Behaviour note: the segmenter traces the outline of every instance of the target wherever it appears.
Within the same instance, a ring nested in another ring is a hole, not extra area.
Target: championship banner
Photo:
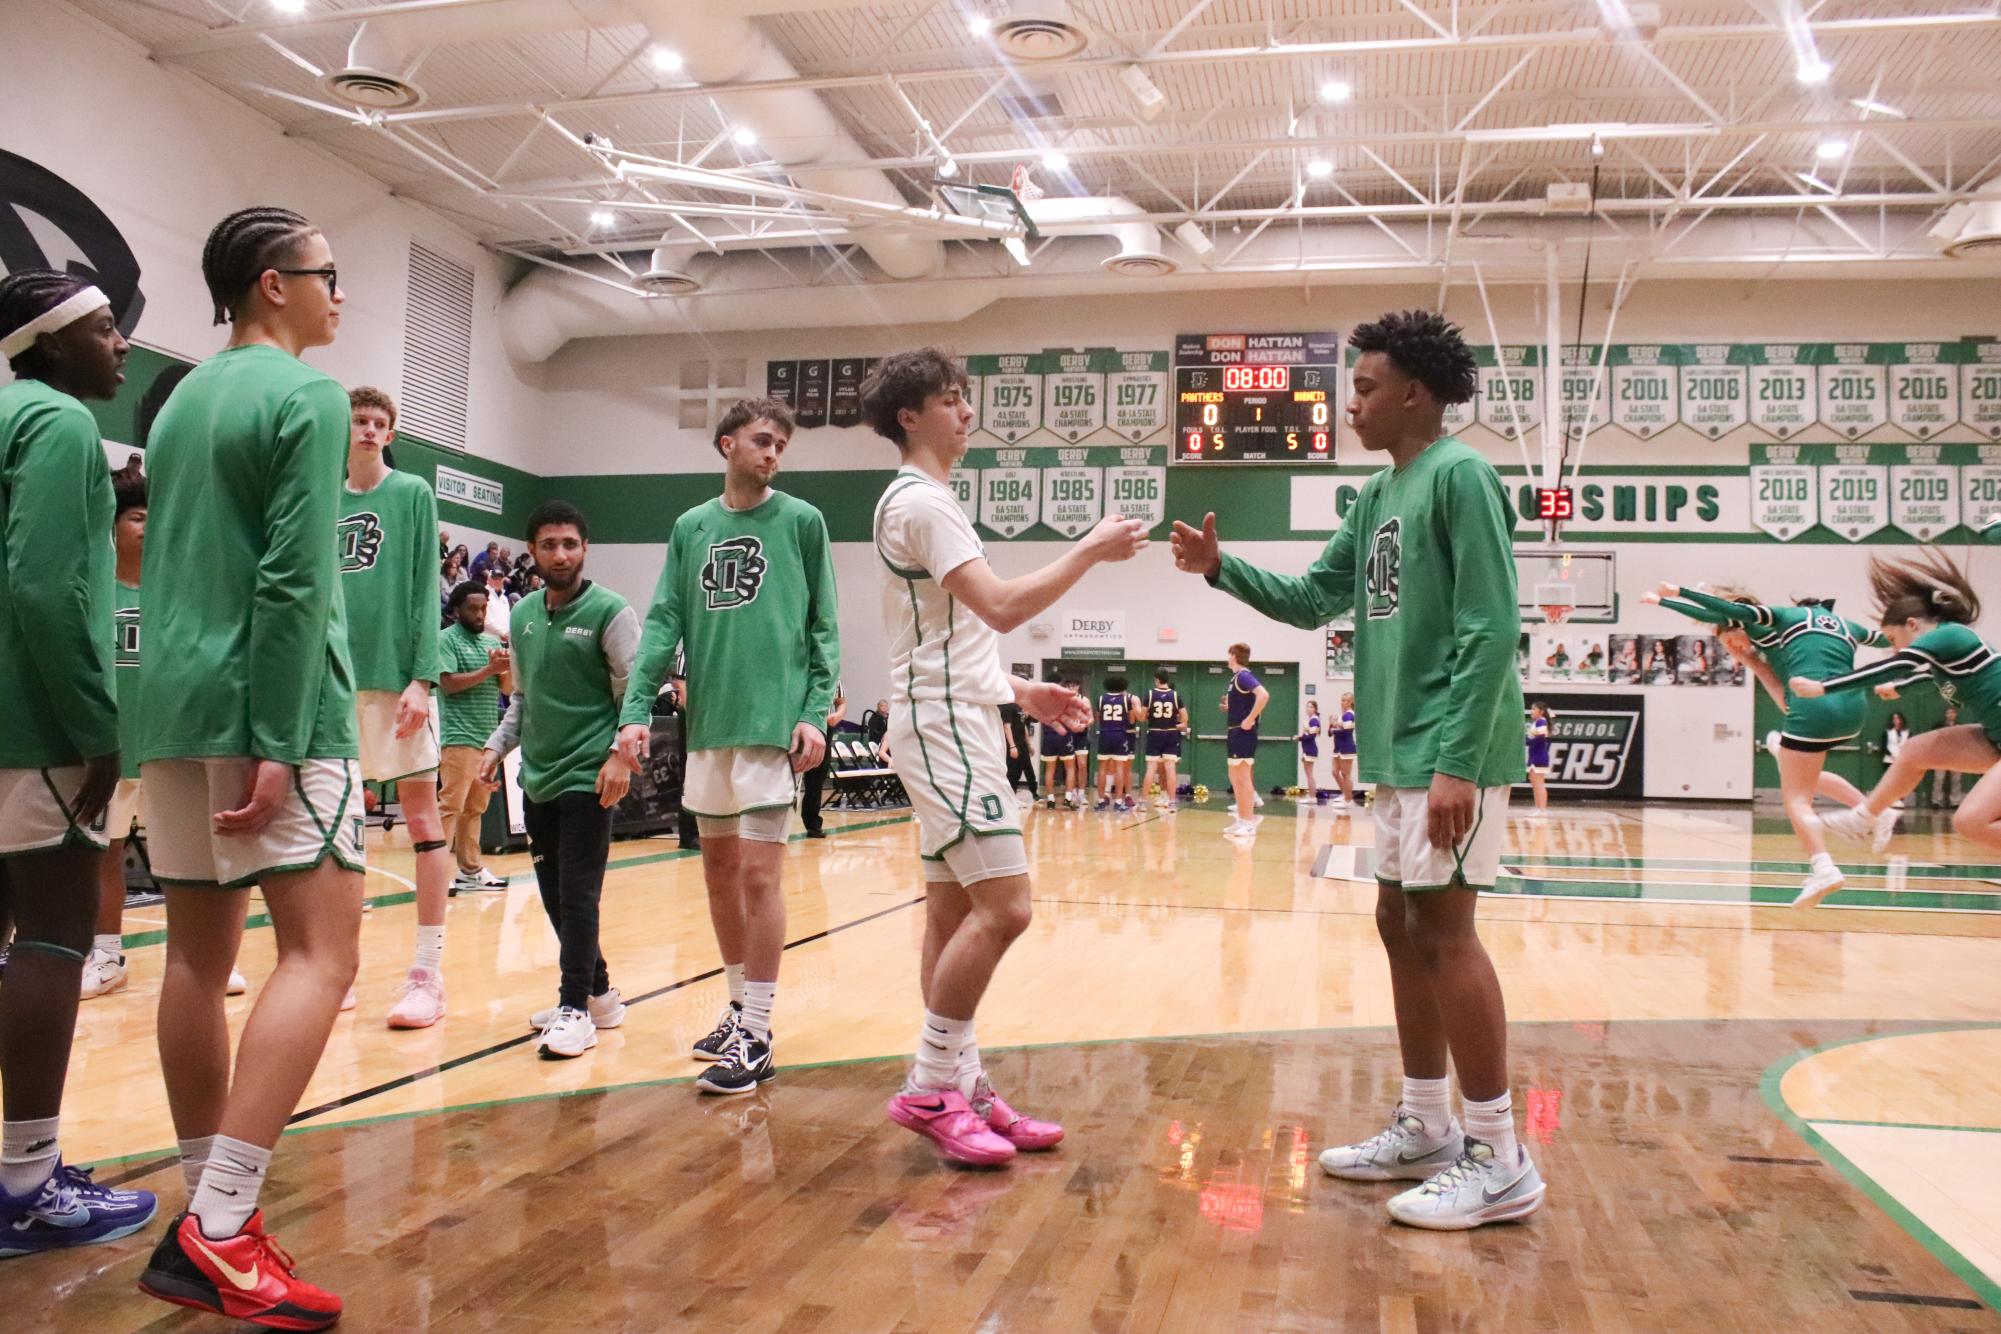
[[[1012,538],[1041,521],[1040,490],[1041,471],[1016,465],[982,469],[980,476],[979,524],[1005,537]],[[1022,451],[1001,451],[1002,455],[1019,455]]]
[[[1167,429],[1169,422],[1169,392],[1170,358],[1167,352],[1129,352],[1105,350],[1103,354],[1112,368],[1106,376],[1106,394],[1110,415],[1109,426],[1118,436],[1131,441],[1145,440]]]
[[[1788,541],[1819,524],[1817,469],[1799,464],[1800,449],[1796,446],[1772,446],[1753,450],[1753,465],[1750,470],[1752,523],[1758,528],[1783,541]],[[1765,465],[1757,461],[1761,454],[1773,461]]]
[[[1816,350],[1818,377],[1818,414],[1821,424],[1845,438],[1855,439],[1884,426],[1888,419],[1887,362],[1895,345],[1858,343],[1826,344]]]
[[[1969,339],[1962,342],[1961,353],[1964,360],[1960,370],[1961,392],[1961,421],[1974,434],[1987,440],[2001,440],[2001,339]]]
[[[1060,456],[1074,456],[1074,461],[1066,457],[1066,466],[1041,470],[1042,523],[1066,537],[1080,537],[1098,522],[1104,511],[1104,474],[1099,468],[1080,466],[1086,450],[1058,450]]]
[[[1541,423],[1542,415],[1538,385],[1541,350],[1533,345],[1506,345],[1499,348],[1480,346],[1473,349],[1480,366],[1476,416],[1480,424],[1509,440],[1528,433]]]
[[[1748,416],[1747,348],[1729,344],[1700,344],[1687,348],[1680,378],[1680,416],[1682,424],[1712,440],[1745,426]]]
[[[1960,364],[1966,349],[1955,343],[1908,343],[1889,345],[1895,357],[1888,367],[1890,423],[1923,441],[1955,428],[1960,418]]]
[[[1612,420],[1617,427],[1644,440],[1676,423],[1679,403],[1679,347],[1653,344],[1618,346],[1611,348]]]
[[[1159,527],[1166,519],[1165,495],[1167,470],[1162,466],[1129,462],[1105,469],[1107,511],[1144,522],[1150,529]],[[1121,452],[1129,459],[1147,457],[1147,450],[1129,449]]]
[[[1041,360],[1044,366],[1045,428],[1063,439],[1074,442],[1102,430],[1105,418],[1105,377],[1111,366],[1101,351],[1053,349],[1043,352]]]
[[[1573,441],[1612,423],[1611,405],[1612,395],[1610,370],[1603,363],[1604,348],[1594,345],[1567,345],[1563,351],[1563,369],[1560,378],[1560,392],[1565,435]]]
[[[1780,440],[1787,440],[1813,426],[1817,409],[1815,372],[1798,344],[1766,344],[1752,347],[1749,368],[1750,423],[1757,429]]]
[[[1820,523],[1851,541],[1859,541],[1882,529],[1889,523],[1888,469],[1883,465],[1869,462],[1871,452],[1868,446],[1835,445],[1833,463],[1818,467]]]
[[[1942,447],[1935,445],[1916,445],[1889,449],[1904,461],[1889,464],[1890,524],[1919,541],[1930,541],[1959,524],[1961,516],[1959,468],[1941,462]]]
[[[1977,533],[2001,519],[2001,445],[1983,445],[1977,446],[1979,462],[1961,466],[1962,522]]]
[[[958,505],[970,524],[978,521],[978,498],[980,494],[981,470],[960,466],[953,469],[949,476],[948,485]]]
[[[1026,353],[967,358],[968,373],[981,377],[979,427],[984,432],[1012,445],[1041,427],[1044,391],[1044,368],[1041,357]]]

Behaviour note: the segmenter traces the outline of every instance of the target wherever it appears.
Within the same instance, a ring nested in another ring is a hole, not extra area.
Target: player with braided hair
[[[83,398],[110,399],[120,383],[127,348],[104,292],[77,277],[34,268],[0,279],[0,352],[18,378],[0,391],[0,700],[0,934],[15,932],[0,998],[0,1258],[124,1237],[145,1225],[156,1208],[151,1193],[107,1190],[61,1160],[57,1127],[105,846],[104,814],[120,775],[119,734],[112,661],[112,485],[99,432]]]
[[[1789,683],[1795,693],[1808,698],[1873,688],[1888,699],[1910,685],[1929,684],[1972,721],[1927,731],[1903,744],[1888,769],[1859,806],[1825,819],[1827,830],[1856,839],[1872,833],[1876,851],[1885,851],[1895,831],[1898,803],[1918,785],[1927,769],[1982,774],[1954,813],[1954,831],[1989,847],[2001,847],[2001,705],[2001,659],[1968,625],[1980,615],[1981,603],[1964,572],[1945,554],[1929,551],[1907,560],[1872,557],[1868,570],[1883,633],[1897,652],[1860,670],[1815,682],[1796,677]]]
[[[353,683],[335,537],[351,412],[346,390],[299,357],[335,340],[342,297],[328,240],[298,213],[259,207],[230,214],[210,234],[202,266],[218,319],[232,325],[228,346],[188,373],[152,427],[149,525],[142,561],[148,643],[138,668],[136,743],[148,803],[151,864],[167,895],[167,956],[157,1025],[162,1067],[191,1201],[156,1247],[139,1284],[158,1299],[293,1331],[324,1328],[340,1318],[340,1299],[296,1277],[290,1258],[265,1234],[257,1200],[278,1138],[310,1079],[355,971],[362,899],[362,814]],[[278,960],[245,1025],[233,1064],[223,999],[254,883],[275,926]]]

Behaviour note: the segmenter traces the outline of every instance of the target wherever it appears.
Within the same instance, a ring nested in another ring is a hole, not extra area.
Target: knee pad
[[[428,852],[445,850],[448,846],[447,842],[441,839],[433,840],[418,841],[413,844],[413,851],[419,854]]]

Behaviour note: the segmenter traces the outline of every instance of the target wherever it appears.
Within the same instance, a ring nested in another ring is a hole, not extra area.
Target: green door
[[[1128,690],[1144,700],[1157,669],[1165,669],[1188,710],[1192,735],[1186,740],[1179,772],[1185,781],[1208,786],[1212,794],[1228,792],[1226,761],[1226,716],[1220,707],[1229,677],[1223,662],[1207,660],[1065,660],[1044,660],[1041,674],[1076,679],[1095,707],[1109,676],[1125,676]],[[1264,792],[1299,782],[1295,737],[1298,729],[1300,672],[1296,663],[1259,662],[1251,668],[1271,696],[1258,725],[1261,739],[1254,773],[1257,789]],[[1143,736],[1135,763],[1135,786],[1144,776]],[[1090,740],[1095,768],[1095,727]]]

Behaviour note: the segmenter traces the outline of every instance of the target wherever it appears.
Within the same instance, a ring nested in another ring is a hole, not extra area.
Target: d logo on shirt
[[[761,555],[761,542],[756,537],[738,537],[710,545],[708,560],[701,573],[701,582],[707,596],[707,608],[713,610],[730,609],[751,604],[757,597],[768,563]]]
[[[1401,559],[1401,519],[1395,516],[1377,528],[1371,540],[1366,567],[1367,615],[1371,620],[1394,616],[1398,606]]]
[[[384,538],[379,516],[372,512],[360,512],[342,519],[337,528],[337,545],[343,574],[371,569],[376,563]]]

